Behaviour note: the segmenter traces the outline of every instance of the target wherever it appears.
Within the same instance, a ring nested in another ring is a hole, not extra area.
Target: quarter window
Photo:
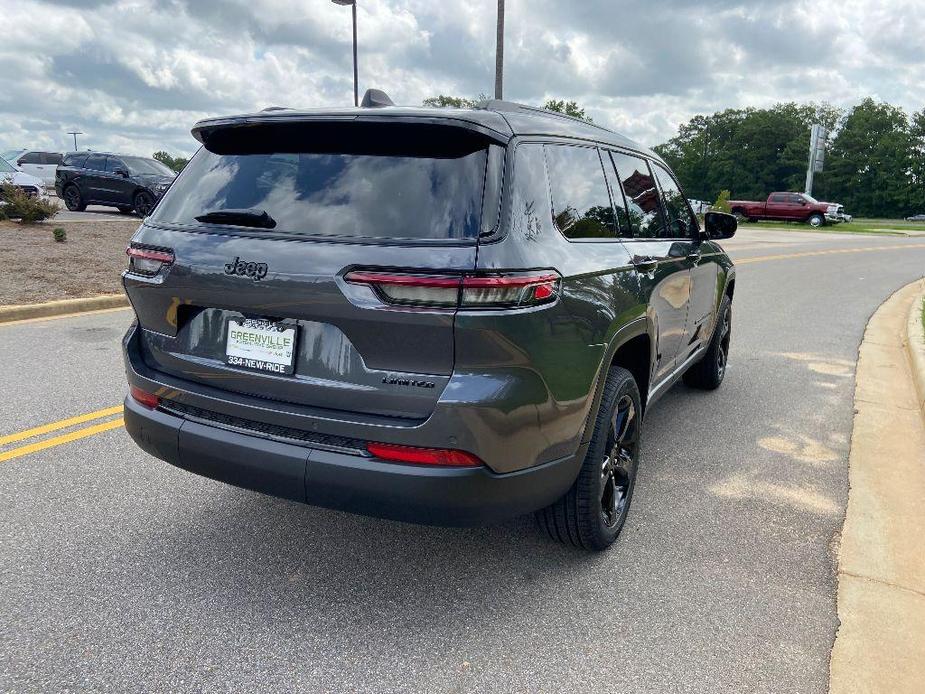
[[[518,237],[534,241],[548,233],[553,233],[551,222],[549,190],[543,144],[519,144],[515,150],[511,214],[511,233]]]
[[[678,184],[667,170],[660,165],[655,164],[654,169],[660,185],[667,222],[667,226],[664,237],[671,238],[691,238],[694,230],[697,225],[696,220],[691,213],[687,202]]]
[[[655,181],[645,160],[641,158],[618,152],[613,152],[612,156],[619,180],[625,194],[629,220],[633,236],[640,238],[656,238],[660,237],[659,196]]]
[[[27,152],[20,158],[19,163],[22,164],[43,164],[41,153],[37,152]]]
[[[576,239],[581,238],[612,239],[617,237],[616,225],[599,153],[596,148],[561,145],[546,145],[546,151],[550,182],[554,223],[567,238]]]

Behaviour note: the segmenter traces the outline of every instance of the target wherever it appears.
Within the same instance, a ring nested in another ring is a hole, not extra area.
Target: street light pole
[[[495,86],[495,99],[501,100],[503,97],[503,54],[504,32],[504,16],[505,12],[504,5],[504,0],[498,0],[497,30],[496,43],[496,63]]]
[[[74,140],[74,151],[77,151],[77,136],[83,134],[81,131],[70,131],[66,134],[70,134],[73,136]]]
[[[352,9],[352,24],[353,46],[353,69],[354,91],[354,102],[355,106],[359,106],[358,93],[358,72],[357,49],[357,11],[356,0],[331,0],[335,4],[345,6],[349,5]]]

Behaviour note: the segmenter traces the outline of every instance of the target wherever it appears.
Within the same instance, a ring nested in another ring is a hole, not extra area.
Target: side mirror
[[[709,211],[704,214],[704,230],[707,238],[715,240],[733,238],[737,229],[737,219],[733,215],[721,212]]]

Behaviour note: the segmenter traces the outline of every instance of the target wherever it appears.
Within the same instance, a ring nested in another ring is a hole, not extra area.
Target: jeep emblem
[[[236,275],[249,277],[255,281],[262,279],[267,275],[268,267],[267,263],[258,263],[243,261],[237,256],[232,262],[224,264],[224,272],[229,275]]]

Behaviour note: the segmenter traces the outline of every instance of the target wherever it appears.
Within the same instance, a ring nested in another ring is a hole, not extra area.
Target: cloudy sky
[[[766,0],[743,3],[732,0],[507,0],[505,98],[538,105],[548,98],[577,99],[595,120],[651,146],[665,140],[691,115],[732,107],[769,105],[779,100],[822,101],[848,106],[869,95],[916,111],[925,106],[925,0]],[[3,31],[0,43],[0,146],[63,149],[71,146],[67,130],[83,130],[80,146],[150,155],[156,148],[187,155],[196,149],[188,129],[199,118],[281,105],[308,107],[349,104],[352,99],[350,10],[325,0],[0,0]],[[383,89],[399,104],[419,104],[423,98],[440,93],[469,96],[493,92],[495,0],[359,0],[360,92],[372,85]]]

